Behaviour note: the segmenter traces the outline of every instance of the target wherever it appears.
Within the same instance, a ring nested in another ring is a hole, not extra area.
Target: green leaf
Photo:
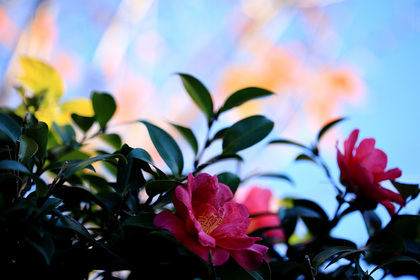
[[[391,182],[401,195],[403,197],[404,201],[407,200],[408,197],[412,196],[412,199],[416,198],[418,196],[419,192],[419,184],[410,184],[402,183],[394,181],[391,181]]]
[[[76,138],[76,134],[72,126],[68,124],[61,126],[54,122],[53,121],[53,126],[55,130],[58,134],[61,140],[62,140],[62,144],[67,144],[74,140]]]
[[[229,96],[219,111],[219,114],[226,111],[238,106],[239,106],[246,102],[251,100],[268,96],[269,96],[275,93],[268,90],[262,88],[254,87],[249,87],[247,88],[241,89],[235,92]]]
[[[274,123],[270,120],[265,117],[266,116],[256,115],[244,119],[236,123],[229,128],[226,132],[223,138],[223,150],[222,154],[233,154],[237,152],[247,148],[259,142],[267,136],[271,131],[273,129]]]
[[[146,192],[147,193],[149,197],[153,197],[157,195],[158,194],[164,193],[170,191],[180,185],[182,184],[177,181],[169,180],[152,180],[147,182],[145,186]]]
[[[401,255],[399,256],[392,257],[384,261],[374,268],[369,274],[369,276],[372,275],[375,271],[379,269],[384,268],[394,263],[399,262],[413,262],[420,266],[420,261],[419,263],[416,259],[406,256]]]
[[[120,136],[117,134],[111,133],[113,134],[104,134],[100,135],[100,138],[104,141],[110,145],[114,148],[116,149],[120,149],[122,145],[122,141]]]
[[[141,148],[134,148],[128,155],[128,157],[136,158],[144,161],[154,166],[155,165],[152,158],[151,157],[149,153],[145,150]]]
[[[199,80],[192,76],[188,74],[180,73],[176,73],[180,76],[185,89],[195,103],[205,115],[209,122],[213,116],[213,103],[211,95],[207,89]]]
[[[327,123],[319,132],[316,141],[316,143],[318,143],[323,135],[331,128],[338,123],[346,119],[347,118],[339,118]]]
[[[382,228],[382,223],[380,219],[377,215],[373,210],[365,210],[362,214],[364,220],[369,236],[372,236],[379,232]]]
[[[16,161],[10,160],[3,160],[1,161],[0,162],[0,170],[11,170],[21,172],[25,174],[30,175],[32,174],[24,165]]]
[[[220,266],[216,266],[216,275],[222,279],[229,280],[234,280],[238,279],[245,280],[262,280],[271,279],[271,274],[270,265],[264,260],[262,264],[258,269],[254,270],[245,269],[244,267],[240,266],[237,262],[230,258],[226,263]]]
[[[198,143],[196,138],[194,134],[191,129],[186,127],[182,126],[172,123],[170,123],[184,138],[189,144],[193,150],[195,155],[197,155],[198,151]]]
[[[318,267],[331,258],[336,255],[340,254],[344,252],[355,252],[360,251],[355,248],[350,247],[346,246],[336,246],[327,249],[318,254],[314,257],[312,261],[312,265],[315,270],[315,275],[317,272]]]
[[[157,228],[154,226],[153,221],[155,214],[153,213],[141,213],[133,217],[131,217],[124,221],[121,225],[122,227],[129,226],[133,226],[148,229],[156,230]]]
[[[63,215],[58,219],[57,225],[62,228],[66,228],[70,229],[74,231],[95,244],[97,243],[95,239],[91,236],[87,229],[73,218],[69,216]]]
[[[241,179],[235,174],[230,172],[224,172],[217,175],[220,184],[221,183],[227,185],[231,190],[234,195],[235,193],[238,188],[240,183],[241,183]]]
[[[40,207],[37,212],[37,213],[34,217],[34,219],[36,219],[45,215],[48,214],[55,209],[61,204],[62,200],[58,198],[48,198]]]
[[[70,162],[69,163],[67,167],[63,173],[63,178],[64,180],[68,180],[74,173],[89,166],[94,162],[106,160],[112,158],[119,158],[126,161],[125,157],[124,157],[120,154],[106,154],[104,155],[100,155],[84,160],[79,161],[79,160],[74,161]]]
[[[48,138],[48,125],[43,122],[39,122],[31,126],[26,130],[25,134],[35,140],[38,146],[38,152],[37,150],[36,155],[42,162],[44,158],[45,158],[47,150]]]
[[[45,235],[45,236],[38,238],[40,239],[35,241],[27,237],[24,237],[25,241],[29,244],[41,254],[45,261],[47,265],[50,265],[51,260],[55,252],[55,247],[53,242],[49,236]]]
[[[311,149],[302,144],[295,141],[290,140],[286,139],[277,139],[269,142],[269,144],[286,144],[295,146],[306,149],[312,151]]]
[[[253,177],[259,177],[272,178],[276,179],[285,180],[289,182],[290,184],[294,185],[294,183],[292,179],[288,176],[284,174],[278,173],[264,172],[262,173],[257,173],[253,174],[246,178],[246,180],[247,180]],[[245,179],[244,180],[245,182]]]
[[[13,119],[7,115],[3,113],[0,112],[0,130],[2,131],[15,143],[18,139],[21,134],[21,129],[19,124]]]
[[[19,138],[20,145],[19,148],[19,153],[18,158],[19,156],[19,161],[23,164],[25,164],[30,158],[34,156],[38,149],[38,146],[36,142],[31,138],[25,135],[21,135]]]
[[[85,132],[87,132],[91,127],[95,121],[95,117],[91,117],[81,116],[77,114],[74,113],[70,115],[72,119],[76,124],[79,128]]]
[[[182,174],[183,166],[183,156],[181,151],[178,145],[172,137],[166,132],[162,129],[148,122],[143,120],[138,120],[145,125],[148,130],[151,139],[155,147],[159,154],[171,170],[173,174],[177,176]]]
[[[93,92],[91,97],[92,101],[93,109],[95,114],[95,118],[98,123],[103,130],[105,129],[109,120],[111,119],[115,112],[117,107],[115,100],[111,94],[105,93]]]
[[[312,157],[305,154],[300,154],[294,159],[297,161],[304,160],[312,162],[316,164],[318,164],[316,160]]]

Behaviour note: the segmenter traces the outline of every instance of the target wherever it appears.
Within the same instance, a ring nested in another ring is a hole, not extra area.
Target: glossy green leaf
[[[420,270],[420,262],[413,258],[406,256],[401,255],[399,256],[392,257],[382,262],[372,270],[369,274],[370,275],[372,275],[376,270],[385,268],[386,267],[397,262],[411,262],[416,263]]]
[[[323,127],[322,127],[317,136],[316,143],[318,143],[324,134],[335,125],[342,121],[346,119],[347,118],[338,118],[328,123]]]
[[[114,114],[117,106],[115,100],[111,94],[105,93],[93,92],[91,97],[92,101],[93,109],[95,114],[95,118],[99,125],[100,125],[101,129],[105,129],[107,125],[107,124]]]
[[[21,172],[25,174],[31,175],[32,173],[22,164],[16,161],[12,160],[3,160],[1,161],[0,162],[0,170],[11,170]]]
[[[198,151],[198,143],[196,138],[192,130],[189,128],[172,123],[170,123],[184,138],[189,144],[193,150],[195,155],[197,155]]]
[[[116,149],[120,149],[122,145],[122,141],[121,137],[117,134],[111,133],[113,134],[104,134],[100,135],[100,138],[105,142],[112,146],[112,147]]]
[[[185,88],[187,92],[195,103],[205,115],[208,121],[213,117],[213,103],[211,95],[207,89],[199,80],[192,76],[188,74],[181,73],[177,73],[180,77]]]
[[[253,145],[259,142],[263,139],[270,133],[274,126],[273,122],[265,117],[266,116],[256,115],[241,120],[230,127],[226,132],[223,138],[223,154],[232,154],[236,153]]]
[[[15,143],[18,139],[21,134],[21,129],[19,124],[13,119],[7,115],[1,112],[0,113],[0,130],[2,131]]]
[[[221,113],[241,105],[246,102],[251,100],[268,96],[273,95],[274,93],[268,90],[262,88],[254,87],[249,87],[247,88],[241,89],[235,92],[229,96],[221,108],[220,107],[219,113]]]
[[[137,215],[132,217],[131,217],[124,221],[121,225],[122,227],[129,226],[133,226],[148,229],[156,230],[157,228],[153,225],[153,220],[156,215],[153,213],[141,213]]]
[[[240,183],[241,183],[241,179],[235,174],[230,172],[224,172],[217,175],[220,184],[221,183],[227,185],[231,190],[234,195],[235,193],[238,188]]]
[[[144,161],[152,165],[155,165],[153,161],[153,160],[150,155],[146,150],[139,148],[134,148],[128,155],[128,157],[131,157],[139,159]]]
[[[38,146],[38,152],[37,150],[36,155],[39,159],[43,160],[45,158],[47,150],[48,138],[48,125],[43,122],[39,122],[31,126],[26,130],[25,134],[35,140]]]
[[[155,147],[159,154],[171,170],[174,175],[181,175],[182,173],[184,163],[182,153],[178,145],[175,141],[167,132],[160,128],[148,122],[143,120],[139,120],[139,122],[143,123],[146,127],[149,133],[151,139]]]
[[[95,121],[95,117],[91,117],[81,116],[77,114],[74,113],[70,115],[72,119],[76,124],[79,128],[85,132],[87,132],[91,127]]]
[[[83,169],[89,166],[93,163],[98,161],[102,161],[113,158],[119,158],[125,161],[126,159],[122,155],[118,154],[107,154],[103,155],[99,155],[85,160],[69,162],[69,163],[63,173],[63,179],[65,180],[69,179],[72,175],[78,171]]]
[[[147,182],[145,186],[146,192],[149,196],[150,197],[156,196],[158,194],[164,193],[170,191],[175,188],[179,185],[181,185],[178,181],[168,180],[153,180],[148,182]]]
[[[315,270],[315,274],[317,271],[318,267],[328,260],[336,255],[337,255],[344,252],[355,252],[359,251],[355,248],[350,247],[346,246],[336,246],[327,249],[318,254],[314,257],[312,261],[312,265]]]
[[[25,135],[21,135],[19,138],[19,144],[20,142],[19,149],[19,155],[18,153],[19,160],[22,164],[26,164],[26,163],[30,158],[34,156],[38,149],[38,146],[35,140]]]
[[[59,219],[57,223],[58,227],[63,228],[67,228],[72,230],[81,235],[81,236],[94,243],[96,243],[96,241],[91,235],[86,228],[73,218],[69,216],[63,215],[59,218]]]

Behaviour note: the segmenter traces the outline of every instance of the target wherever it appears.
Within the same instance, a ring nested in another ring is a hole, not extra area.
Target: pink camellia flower
[[[272,194],[270,190],[262,188],[255,186],[249,190],[246,194],[242,196],[237,192],[235,195],[235,201],[243,203],[247,205],[249,209],[250,215],[257,215],[252,220],[250,225],[248,229],[248,233],[255,231],[255,230],[272,227],[277,227],[281,225],[279,217],[275,212],[271,211],[271,206]],[[279,242],[284,240],[285,235],[282,229],[278,228],[276,229],[270,229],[264,232],[264,235],[273,243]]]
[[[180,185],[175,189],[172,200],[176,210],[177,216],[168,210],[161,211],[154,219],[154,225],[167,230],[171,232],[177,240],[193,251],[209,263],[209,251],[211,250],[214,265],[222,265],[232,256],[240,265],[247,269],[256,269],[262,264],[264,254],[268,251],[268,247],[254,243],[262,239],[257,237],[250,237],[245,234],[251,221],[249,217],[249,211],[246,205],[230,201],[233,195],[229,187],[218,182],[217,176],[211,176],[207,174],[200,174],[195,177],[189,173],[187,187]]]
[[[395,214],[395,208],[392,202],[404,206],[405,203],[401,195],[382,187],[379,183],[386,180],[394,180],[402,175],[401,169],[396,168],[386,171],[385,170],[387,163],[387,155],[381,150],[374,148],[375,143],[375,139],[369,138],[362,140],[357,148],[355,146],[359,133],[359,129],[355,129],[344,143],[344,155],[337,148],[337,160],[341,173],[340,179],[342,183],[348,187],[348,189],[358,195],[366,198],[368,202],[379,203],[385,206],[391,216]]]

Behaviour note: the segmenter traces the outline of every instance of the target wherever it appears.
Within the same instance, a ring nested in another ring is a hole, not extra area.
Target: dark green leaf
[[[21,129],[19,124],[13,119],[7,115],[3,113],[0,112],[0,130],[2,131],[15,143],[18,139],[21,134]]]
[[[37,212],[37,213],[34,218],[35,219],[39,217],[43,217],[44,215],[48,214],[55,209],[61,204],[62,200],[58,198],[48,198],[40,207]]]
[[[148,130],[151,139],[155,147],[159,154],[171,170],[173,174],[178,176],[182,174],[183,166],[183,156],[181,151],[178,145],[172,137],[166,132],[162,129],[148,122],[143,120],[138,120],[145,125]]]
[[[128,157],[136,158],[144,161],[154,166],[155,165],[149,153],[143,149],[139,148],[134,148],[128,155]]]
[[[58,134],[63,144],[67,144],[74,140],[76,136],[76,134],[72,126],[67,124],[68,125],[61,126],[53,122],[53,126],[55,130]]]
[[[30,175],[32,174],[24,165],[16,161],[10,160],[4,160],[0,161],[0,170],[11,170],[21,172]]]
[[[346,119],[347,118],[339,118],[327,123],[319,132],[316,141],[316,143],[318,143],[323,135],[331,128],[338,123]]]
[[[355,252],[359,251],[355,248],[344,246],[336,246],[327,249],[318,254],[314,257],[312,261],[312,265],[315,270],[315,275],[317,272],[318,267],[331,258],[336,255],[345,252]]]
[[[126,161],[125,157],[119,154],[108,154],[104,155],[99,155],[95,157],[84,160],[78,161],[69,162],[63,174],[63,179],[66,180],[71,177],[74,173],[89,166],[93,163],[99,161],[101,161],[113,158],[117,158],[117,157],[125,161]]]
[[[217,139],[223,139],[224,135],[229,128],[228,126],[227,128],[219,129],[221,130],[217,131],[212,140],[213,141]]]
[[[87,132],[91,127],[95,121],[95,117],[91,117],[81,116],[77,114],[73,113],[72,115],[71,113],[71,117],[78,127],[85,132]]]
[[[180,76],[185,89],[195,103],[206,116],[208,121],[213,117],[213,103],[211,95],[207,89],[199,80],[192,76],[187,74],[181,73],[176,73]]]
[[[373,210],[365,210],[362,215],[365,222],[366,226],[369,236],[373,236],[374,235],[382,229],[382,223],[380,219],[377,215]]]
[[[90,234],[86,228],[73,218],[69,216],[63,215],[59,218],[59,219],[57,223],[58,226],[62,228],[67,228],[72,230],[81,235],[81,236],[94,243],[96,243],[96,241]]]
[[[273,128],[274,124],[271,120],[268,119],[264,116],[256,115],[244,119],[236,123],[229,128],[226,132],[223,138],[223,154],[233,154],[237,152],[247,148],[259,142],[263,139],[270,133]]]
[[[366,252],[363,250],[356,250],[354,251],[347,251],[339,253],[338,255],[331,260],[325,268],[327,268],[331,265],[335,263],[339,260],[345,258],[350,260],[359,259],[360,254],[366,255]]]
[[[38,149],[38,146],[35,140],[25,135],[21,135],[19,138],[19,144],[20,142],[19,151],[19,161],[23,164],[25,164],[30,158],[34,156]]]
[[[29,244],[41,254],[45,261],[47,265],[50,265],[51,260],[55,252],[55,247],[53,242],[50,237],[46,235],[42,237],[35,241],[27,237],[25,237],[25,241]]]
[[[235,174],[228,172],[224,172],[222,173],[217,175],[220,184],[221,183],[227,185],[231,190],[234,195],[241,182],[241,179]]]
[[[104,141],[110,145],[114,148],[116,149],[120,149],[122,145],[122,141],[120,136],[117,134],[103,134],[99,136]]]
[[[271,272],[269,264],[264,260],[262,264],[258,269],[254,270],[246,269],[241,266],[235,261],[231,258],[224,264],[220,266],[216,266],[216,275],[222,279],[229,280],[234,280],[238,279],[245,280],[262,280],[271,279]]]
[[[38,146],[38,150],[36,154],[41,161],[45,158],[47,149],[48,139],[48,126],[46,123],[42,122],[38,122],[27,129],[25,134],[35,140]]]
[[[295,160],[297,161],[299,160],[303,160],[310,161],[317,164],[317,161],[313,158],[305,154],[299,154],[296,158]]]
[[[405,201],[408,197],[412,196],[413,199],[417,197],[419,193],[419,184],[407,184],[394,181],[391,181],[391,182],[395,188],[396,188],[403,198]]]
[[[155,180],[147,182],[145,186],[146,192],[149,196],[150,197],[152,197],[158,194],[163,193],[170,191],[179,185],[181,185],[178,181],[168,180],[158,180],[154,181]]]
[[[246,102],[251,100],[268,96],[269,96],[275,93],[268,90],[262,88],[254,87],[250,87],[242,89],[241,89],[235,92],[229,96],[219,111],[219,113],[221,113],[233,108],[234,107],[239,106]]]
[[[387,267],[392,264],[396,263],[397,262],[413,262],[419,266],[420,266],[420,261],[419,263],[416,259],[406,256],[401,255],[399,256],[392,257],[384,261],[374,268],[369,274],[370,275],[372,275],[376,270]]]
[[[191,129],[186,127],[170,123],[184,138],[189,144],[193,150],[195,154],[196,156],[198,152],[198,145],[197,140],[194,134]]]
[[[124,221],[121,225],[122,227],[129,226],[133,226],[142,228],[155,230],[157,229],[153,224],[153,220],[156,214],[152,213],[143,213],[137,215],[133,217],[131,217]]]
[[[116,103],[112,95],[105,93],[93,92],[91,97],[92,101],[93,109],[95,114],[95,118],[99,125],[100,125],[101,129],[105,129],[109,120],[111,119],[114,114],[116,110]]]
[[[287,144],[296,146],[302,148],[312,151],[311,149],[302,144],[291,140],[283,139],[277,139],[269,142],[269,144]]]
[[[254,174],[249,177],[246,178],[249,179],[253,177],[259,177],[272,178],[276,179],[285,180],[289,182],[290,184],[294,185],[294,183],[292,179],[288,176],[284,174],[278,173],[262,172],[264,173],[258,173]]]
[[[80,187],[67,187],[58,189],[54,192],[54,196],[63,200],[64,203],[73,202],[75,202],[79,204],[81,202],[93,202],[97,204],[99,206],[107,213],[109,212],[108,211],[107,207],[99,198],[89,191]]]

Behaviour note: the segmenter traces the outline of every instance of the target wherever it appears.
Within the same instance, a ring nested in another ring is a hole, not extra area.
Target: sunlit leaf
[[[219,113],[221,113],[233,108],[241,105],[246,102],[251,100],[268,96],[269,96],[275,93],[268,90],[262,88],[256,87],[250,87],[242,89],[241,89],[235,92],[229,96],[221,108],[220,107]]]
[[[54,99],[58,99],[63,94],[64,90],[64,84],[59,74],[54,68],[47,64],[37,59],[29,57],[21,57],[20,62],[23,72],[18,78],[23,85],[33,91],[35,95],[43,93],[47,90],[48,92],[46,93]]]
[[[101,129],[105,129],[107,125],[107,124],[114,114],[116,110],[117,106],[115,100],[112,95],[111,95],[107,93],[93,92],[91,97],[92,101],[93,109],[95,114],[95,118],[99,125],[100,125]]]
[[[139,120],[139,122],[143,123],[146,127],[149,133],[151,139],[155,147],[159,154],[171,170],[174,175],[181,175],[183,168],[183,156],[181,151],[178,145],[175,141],[167,132],[160,128],[148,122],[143,120]]]
[[[189,95],[195,103],[205,115],[208,121],[213,117],[213,103],[212,98],[209,92],[205,86],[197,79],[189,74],[181,73],[177,73],[181,78],[184,87]]]
[[[247,148],[259,142],[267,136],[271,131],[273,129],[274,123],[270,120],[265,117],[266,116],[256,115],[244,119],[236,123],[229,128],[225,133],[223,137],[223,154],[233,154],[237,152]]]
[[[120,149],[122,145],[122,141],[120,136],[117,134],[111,133],[113,134],[104,134],[100,135],[100,138],[104,141],[110,145],[114,148],[116,149]]]

